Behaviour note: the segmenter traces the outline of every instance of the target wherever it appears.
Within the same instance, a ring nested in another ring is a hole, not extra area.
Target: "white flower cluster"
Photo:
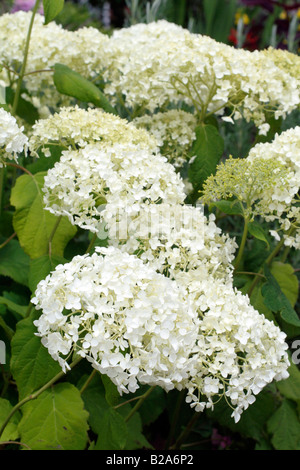
[[[38,285],[33,303],[44,311],[35,323],[43,342],[54,359],[59,361],[65,371],[69,366],[64,358],[69,356],[75,346],[78,354],[88,359],[97,370],[108,375],[118,387],[120,393],[129,391],[134,392],[138,387],[137,380],[142,383],[157,384],[167,390],[186,379],[189,363],[189,354],[186,354],[196,339],[196,335],[193,312],[184,296],[184,292],[176,283],[145,265],[137,258],[111,248],[104,251],[106,256],[96,253],[91,256],[76,256],[70,263],[58,266],[54,272]]]
[[[260,133],[265,134],[270,126],[266,123],[266,112],[274,113],[275,117],[284,116],[300,105],[300,94],[298,80],[288,72],[275,64],[270,55],[262,54],[258,51],[252,52],[232,47],[218,42],[209,37],[191,33],[187,30],[163,20],[147,24],[139,24],[115,31],[109,41],[104,44],[106,67],[104,74],[107,84],[104,90],[114,99],[123,94],[128,107],[146,109],[153,113],[157,109],[162,109],[169,104],[177,104],[183,101],[188,105],[193,106],[203,120],[207,114],[218,114],[223,115],[226,107],[232,108],[231,118],[224,116],[225,119],[238,119],[243,115],[247,120],[251,120],[259,127]]]
[[[116,145],[103,149],[101,145],[91,144],[79,150],[71,150],[63,152],[59,162],[49,171],[45,177],[43,190],[44,196],[45,208],[56,215],[66,215],[72,223],[93,232],[97,232],[102,218],[102,210],[104,206],[114,208],[131,205],[138,201],[140,202],[149,201],[153,203],[163,200],[170,203],[182,202],[185,196],[183,183],[172,167],[162,156],[128,143],[127,145]]]
[[[33,131],[29,144],[30,150],[35,154],[40,147],[46,156],[50,152],[49,145],[56,144],[61,145],[68,149],[63,151],[60,160],[50,169],[45,177],[43,189],[45,208],[56,215],[66,215],[72,223],[96,233],[102,218],[101,213],[104,206],[117,208],[147,201],[154,203],[164,201],[171,204],[181,203],[185,200],[184,184],[172,165],[159,153],[156,141],[146,130],[137,128],[125,120],[97,109],[85,110],[75,107],[63,109],[49,118],[38,121],[33,127]]]
[[[237,422],[243,410],[255,400],[255,396],[269,382],[287,377],[288,360],[286,350],[285,335],[274,325],[252,308],[248,298],[233,290],[232,286],[209,276],[204,280],[200,280],[197,274],[181,273],[181,284],[155,271],[150,263],[146,264],[135,256],[111,247],[90,255],[77,256],[69,263],[57,266],[54,272],[38,284],[33,303],[43,312],[35,324],[44,344],[53,358],[59,362],[64,371],[68,368],[68,359],[74,351],[91,362],[92,366],[101,372],[108,375],[117,386],[120,393],[137,390],[139,384],[158,385],[167,391],[174,389],[187,389],[187,400],[198,412],[207,407],[213,407],[213,400],[224,394],[234,409],[232,416]]]
[[[215,223],[213,213],[208,219],[203,213],[202,207],[195,207],[182,204],[163,204],[137,204],[125,207],[120,207],[114,214],[111,207],[106,207],[102,213],[106,226],[109,243],[123,251],[131,254],[138,253],[141,260],[152,265],[157,271],[175,279],[181,272],[190,273],[196,269],[198,278],[204,279],[210,275],[225,280],[230,279],[232,275],[232,262],[234,258],[234,254],[237,247],[235,240],[222,233]]]
[[[49,156],[50,152],[49,147],[56,144],[63,147],[75,149],[79,147],[83,147],[87,144],[97,143],[101,143],[101,147],[119,144],[123,145],[130,142],[144,148],[154,151],[158,150],[158,145],[154,137],[152,138],[148,132],[142,129],[138,129],[131,123],[124,119],[98,109],[91,108],[83,109],[76,105],[72,107],[63,107],[57,112],[44,119],[40,119],[33,125],[29,142],[29,148],[33,155],[37,155],[37,151],[41,149],[45,156]]]
[[[18,126],[16,119],[7,111],[0,107],[0,167],[2,167],[5,159],[13,160],[17,161],[17,155],[22,152],[27,150],[28,139],[23,133],[23,128]]]
[[[186,386],[188,392],[186,400],[198,411],[202,411],[205,407],[213,409],[214,404],[223,394],[233,410],[232,416],[237,423],[243,411],[256,400],[255,396],[268,384],[275,380],[281,380],[288,377],[287,369],[289,364],[285,334],[279,330],[277,326],[255,310],[251,305],[248,297],[243,295],[229,284],[211,279],[200,280],[195,272],[193,278],[182,273],[180,280],[185,285],[187,280],[189,294],[198,313],[200,320],[197,342],[194,352],[194,362],[190,378]]]
[[[41,70],[48,70],[56,63],[62,63],[88,78],[93,78],[95,68],[100,69],[101,53],[104,43],[108,40],[108,36],[103,34],[95,28],[81,28],[76,31],[69,31],[54,22],[44,25],[44,16],[37,14],[34,22],[30,44],[26,72],[24,79],[25,86],[33,98],[33,102],[38,108],[41,116],[49,114],[49,108],[55,109],[59,106],[70,102],[69,98],[61,96],[54,87],[52,73],[46,72],[34,73]],[[23,62],[25,42],[32,12],[19,11],[13,14],[5,14],[0,17],[0,65],[4,64],[11,69],[19,70],[20,66]],[[10,84],[10,76],[5,67],[0,75],[0,77],[5,83]]]
[[[239,206],[241,211],[246,218],[251,221],[257,216],[261,216],[268,221],[279,219],[283,213],[287,208],[287,204],[291,203],[291,194],[295,194],[299,186],[299,179],[296,178],[294,173],[285,165],[276,159],[266,159],[234,158],[230,157],[217,166],[216,174],[208,177],[204,184],[203,192],[201,201],[208,204],[217,200],[233,200],[233,204]]]
[[[145,128],[148,132],[154,136],[158,144],[161,153],[167,157],[170,162],[177,168],[180,168],[188,158],[188,152],[196,137],[195,129],[197,125],[197,118],[195,115],[179,109],[175,109],[164,112],[159,112],[152,115],[144,115],[133,119],[133,123],[139,128]]]
[[[286,245],[300,249],[300,220],[299,207],[295,206],[299,202],[300,176],[300,127],[298,126],[276,135],[273,141],[269,143],[256,144],[250,151],[247,160],[253,162],[275,161],[284,166],[289,172],[289,179],[283,187],[275,183],[272,188],[272,193],[269,199],[269,204],[270,210],[276,210],[276,217],[279,221],[281,230],[285,232],[283,235]],[[274,220],[275,216],[269,216],[265,220]],[[278,234],[271,232],[278,238],[280,238]]]

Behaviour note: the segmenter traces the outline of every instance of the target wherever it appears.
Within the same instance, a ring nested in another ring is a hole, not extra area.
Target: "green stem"
[[[49,252],[49,256],[51,259],[52,249],[52,242],[57,229],[62,219],[62,215],[60,215],[57,219],[52,231],[50,235],[48,240]]]
[[[85,253],[87,254],[90,253],[90,252],[92,249],[97,238],[97,233],[95,233],[92,238],[87,249]]]
[[[11,236],[0,245],[0,249],[1,249],[7,245],[16,235],[16,232],[14,232]]]
[[[192,430],[195,424],[198,419],[200,414],[199,412],[195,412],[192,418],[187,425],[184,430],[180,435],[173,446],[169,449],[179,449],[182,447],[181,446],[187,438]]]
[[[0,429],[0,438],[3,433],[7,425],[14,414],[26,403],[37,398],[40,395],[46,390],[52,386],[56,382],[61,378],[65,376],[65,372],[62,371],[59,373],[48,382],[42,387],[34,393],[26,397],[15,405],[5,420]],[[71,369],[81,361],[83,359],[80,357],[76,359],[70,364],[70,369]]]
[[[22,65],[20,73],[18,78],[16,91],[12,107],[12,114],[15,116],[18,105],[21,92],[21,90],[23,78],[25,74],[26,69],[29,50],[30,40],[34,22],[35,16],[38,10],[40,3],[41,0],[36,0],[35,4],[33,8],[30,22],[28,30],[27,35],[24,52],[24,56]]]
[[[96,375],[98,371],[95,369],[94,368],[92,372],[89,376],[85,382],[80,390],[80,394],[82,394],[87,388],[93,379],[95,375]]]
[[[185,396],[186,392],[186,390],[182,390],[179,394],[176,404],[170,427],[170,432],[165,445],[165,450],[168,450],[173,440],[174,435],[180,412],[183,400]]]
[[[2,215],[3,201],[4,190],[5,174],[5,169],[6,168],[2,167],[0,169],[0,216]]]
[[[245,218],[244,230],[243,231],[241,243],[239,249],[238,254],[235,260],[234,265],[236,271],[241,261],[243,254],[247,238],[248,230],[248,225],[249,221],[248,218]]]
[[[152,386],[142,395],[136,404],[132,409],[128,415],[125,419],[125,422],[128,422],[135,413],[142,405],[146,399],[152,392],[154,390],[155,386]]]

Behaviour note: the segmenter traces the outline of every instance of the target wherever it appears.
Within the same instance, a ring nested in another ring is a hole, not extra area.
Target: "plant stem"
[[[0,245],[0,249],[1,249],[7,245],[16,235],[16,232],[14,232],[11,236]]]
[[[2,214],[3,199],[4,191],[4,187],[5,175],[5,171],[4,167],[1,167],[0,170],[0,217]]]
[[[54,377],[42,387],[34,393],[26,397],[15,405],[5,420],[0,429],[0,438],[3,433],[8,423],[14,414],[26,403],[37,398],[42,393],[49,388],[56,382],[61,378],[65,376],[65,372],[61,371]],[[83,359],[80,357],[76,359],[70,364],[70,369],[71,369],[81,361]]]
[[[180,449],[181,446],[186,439],[187,438],[199,417],[200,413],[196,412],[195,412],[192,418],[187,425],[184,430],[180,435],[173,446],[172,445],[170,449]]]
[[[136,404],[132,409],[128,415],[125,419],[125,422],[128,422],[135,413],[139,409],[146,399],[151,393],[154,390],[155,386],[152,386],[142,395]]]
[[[165,445],[165,450],[168,450],[173,439],[177,423],[180,413],[181,407],[186,391],[182,390],[179,394],[176,404],[170,427],[170,432]]]
[[[244,229],[243,231],[241,243],[239,249],[238,254],[235,260],[234,265],[236,271],[241,261],[243,254],[247,238],[248,230],[248,225],[249,221],[248,218],[245,218]]]
[[[88,254],[92,249],[95,242],[97,238],[97,233],[95,233],[92,238],[86,251],[85,254]]]
[[[36,0],[35,4],[33,8],[30,22],[28,30],[27,35],[24,52],[24,56],[22,65],[20,73],[18,78],[16,91],[12,107],[12,114],[15,116],[18,105],[21,92],[21,90],[23,78],[25,74],[26,69],[29,50],[30,40],[34,22],[35,16],[38,10],[40,3],[41,0]]]
[[[57,229],[62,219],[62,215],[60,215],[57,219],[52,231],[50,235],[48,240],[49,252],[49,256],[51,259],[52,249],[52,241],[56,232]]]
[[[82,394],[87,388],[93,379],[95,375],[96,375],[98,371],[95,369],[94,368],[92,372],[89,376],[86,381],[83,385],[81,389],[80,390],[80,394]]]

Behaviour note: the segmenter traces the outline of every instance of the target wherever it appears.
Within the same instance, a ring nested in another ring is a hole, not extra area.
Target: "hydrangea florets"
[[[6,111],[2,108],[0,108],[0,167],[2,167],[5,159],[13,160],[17,161],[17,155],[22,152],[27,150],[28,139],[23,132],[23,127],[19,127],[19,126],[16,120],[10,113]]]

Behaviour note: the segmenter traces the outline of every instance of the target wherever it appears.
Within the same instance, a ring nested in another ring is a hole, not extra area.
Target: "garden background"
[[[83,228],[51,219],[52,228],[46,239],[42,231],[43,208],[39,196],[46,173],[55,166],[61,153],[61,145],[55,145],[49,159],[42,154],[40,145],[38,158],[31,163],[21,152],[16,164],[10,162],[2,173],[0,209],[0,328],[1,352],[0,402],[1,448],[7,450],[33,449],[108,450],[135,450],[139,449],[192,451],[201,450],[300,450],[300,343],[299,296],[300,254],[297,246],[277,244],[273,223],[256,213],[245,231],[244,220],[231,195],[218,201],[209,201],[208,210],[216,214],[219,227],[237,241],[239,270],[234,272],[234,286],[245,294],[250,291],[250,300],[255,309],[273,321],[286,335],[291,365],[287,379],[267,384],[237,422],[231,418],[232,411],[224,400],[218,400],[214,408],[196,412],[185,400],[185,391],[174,390],[166,391],[158,386],[150,388],[145,383],[136,391],[120,397],[115,384],[104,374],[95,374],[88,361],[78,362],[73,356],[72,369],[65,374],[49,354],[36,333],[35,321],[40,314],[30,301],[38,284],[61,263],[70,262],[74,256],[93,252],[96,245],[102,247],[106,244]],[[251,52],[273,48],[293,55],[290,75],[300,84],[300,3],[295,1],[247,0],[160,0],[69,1],[55,1],[57,11],[46,11],[62,29],[74,32],[81,28],[93,28],[111,38],[116,30],[163,20],[178,25],[194,34],[205,35],[220,43]],[[206,145],[199,130],[195,141],[186,154],[198,157],[180,169],[192,188],[186,199],[187,204],[195,205],[206,178],[217,173],[217,165],[230,156],[244,160],[255,145],[272,143],[276,136],[300,126],[300,108],[298,103],[293,109],[275,118],[272,113],[267,115],[267,131],[259,133],[253,120],[242,117],[233,123],[212,114],[203,121],[211,137]],[[129,120],[126,107],[119,101],[113,110],[110,93],[105,94],[102,78],[96,77],[94,82],[72,71],[61,62],[55,69],[54,82],[57,92],[72,99],[71,104],[86,109],[88,103],[107,112]],[[11,85],[4,84],[0,76],[0,89],[4,110],[14,115],[26,133],[40,117],[34,100],[26,99],[31,93],[25,82],[17,104],[18,82],[12,80]],[[32,11],[35,2],[1,0],[0,15],[21,11]],[[0,32],[0,70],[21,75],[19,59],[8,61],[2,57]],[[23,229],[31,213],[34,236]],[[299,162],[300,148],[299,135],[296,144]],[[300,209],[296,190],[294,207]]]

